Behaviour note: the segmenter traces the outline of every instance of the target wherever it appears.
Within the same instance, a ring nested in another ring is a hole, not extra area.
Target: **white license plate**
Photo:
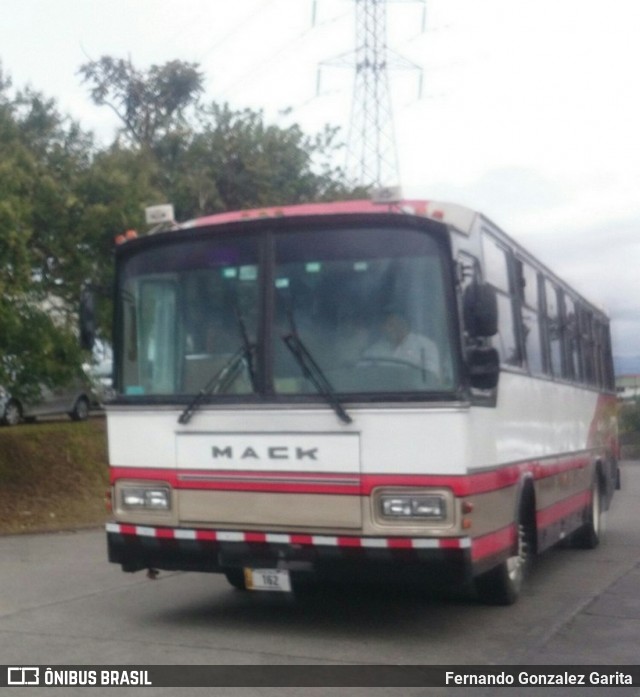
[[[262,591],[291,592],[291,581],[289,571],[285,569],[260,569],[244,568],[244,575],[246,588],[250,590]]]

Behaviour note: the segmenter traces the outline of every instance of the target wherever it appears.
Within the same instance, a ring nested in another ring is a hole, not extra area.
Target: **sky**
[[[610,316],[616,356],[640,356],[640,2],[632,0],[394,0],[387,5],[387,44],[417,69],[389,71],[400,179],[405,196],[456,202],[481,211]],[[262,109],[268,120],[284,127],[297,122],[311,135],[329,124],[340,127],[343,138],[348,138],[354,75],[348,54],[355,48],[354,0],[23,0],[1,0],[0,61],[16,87],[30,86],[57,100],[59,108],[108,145],[118,124],[110,110],[92,105],[77,70],[82,64],[105,55],[131,59],[138,69],[176,59],[198,63],[205,76],[206,99],[228,102],[232,107]],[[344,68],[334,65],[341,55]]]

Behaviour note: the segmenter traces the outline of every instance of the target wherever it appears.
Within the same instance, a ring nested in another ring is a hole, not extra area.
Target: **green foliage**
[[[284,128],[266,124],[262,112],[248,109],[235,111],[226,104],[200,104],[199,98],[203,88],[203,77],[196,64],[173,61],[141,72],[131,62],[105,56],[82,66],[79,73],[90,86],[90,95],[95,104],[108,106],[119,118],[122,124],[120,134],[128,154],[139,157],[139,163],[131,171],[144,170],[148,177],[141,188],[154,197],[150,202],[172,201],[178,220],[225,210],[351,197],[355,194],[345,183],[343,172],[332,163],[340,146],[337,129],[328,127],[315,137],[308,136],[296,125]],[[143,197],[138,202],[150,200]]]
[[[113,283],[112,251],[114,238],[129,228],[144,229],[144,207],[158,203],[173,202],[178,220],[225,210],[351,197],[355,194],[346,186],[342,172],[333,163],[340,146],[337,129],[328,128],[314,136],[308,136],[296,125],[284,128],[266,123],[261,111],[231,109],[228,104],[200,104],[204,78],[197,64],[173,61],[141,71],[128,61],[106,56],[81,66],[80,73],[94,102],[114,110],[123,125],[113,145],[98,150],[91,134],[58,111],[55,101],[30,88],[13,93],[11,82],[0,66],[0,381],[24,398],[34,393],[41,382],[52,386],[67,379],[82,361],[75,332],[80,291],[87,281],[108,291]],[[108,340],[111,326],[109,303],[99,304],[100,335]]]
[[[197,65],[174,60],[160,66],[153,65],[148,71],[142,71],[134,67],[130,60],[117,59],[105,55],[98,60],[85,63],[80,69],[83,80],[91,85],[90,95],[96,105],[106,105],[116,113],[123,123],[123,135],[132,142],[148,148],[178,126],[184,124],[187,110],[194,105],[203,89],[203,77]]]
[[[619,412],[619,424],[621,433],[626,434],[640,434],[640,399],[637,399],[633,402],[622,405]]]
[[[236,111],[227,106],[213,103],[198,110],[198,129],[187,135],[178,131],[157,143],[154,150],[159,166],[159,186],[173,203],[179,218],[189,218],[218,211],[287,204],[346,197],[352,193],[342,182],[340,169],[332,169],[329,163],[339,146],[335,143],[337,132],[328,128],[315,139],[305,135],[297,124],[286,129],[266,124],[262,113],[248,109]]]
[[[53,319],[55,315],[51,310],[46,310],[24,297],[14,298],[9,301],[5,299],[0,299],[0,326],[2,330],[0,341],[0,385],[10,386],[12,394],[22,400],[27,400],[38,396],[40,385],[53,386],[64,383],[72,379],[79,369],[82,357],[78,341],[74,333],[64,326],[56,325]]]

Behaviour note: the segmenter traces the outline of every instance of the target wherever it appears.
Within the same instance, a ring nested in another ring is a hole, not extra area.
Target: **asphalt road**
[[[521,600],[512,608],[486,607],[462,593],[443,598],[401,588],[327,589],[310,596],[237,592],[218,575],[165,573],[152,582],[142,574],[129,575],[107,562],[103,531],[0,537],[0,665],[212,664],[640,664],[640,462],[624,462],[622,467],[623,489],[616,493],[604,544],[592,551],[556,549],[537,558]],[[265,688],[238,688],[200,689],[148,688],[145,694],[186,694],[246,695],[281,694]],[[371,694],[371,688],[328,689],[320,688],[286,688],[286,695]],[[98,694],[106,688],[21,688],[19,694]],[[400,694],[455,694],[448,688],[406,688]],[[619,688],[599,689],[598,694],[640,694],[638,690]],[[396,688],[384,688],[375,694],[397,694]],[[107,694],[134,694],[129,688]]]

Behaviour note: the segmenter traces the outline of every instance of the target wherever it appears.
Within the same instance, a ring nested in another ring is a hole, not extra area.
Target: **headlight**
[[[151,488],[143,487],[124,487],[121,491],[121,498],[122,508],[130,510],[134,509],[149,510],[166,511],[170,510],[171,506],[169,489],[165,487],[155,487]]]
[[[435,520],[444,520],[447,514],[447,510],[445,497],[437,494],[419,495],[402,495],[394,494],[380,496],[380,512],[384,518],[395,519],[408,519],[413,518]]]

